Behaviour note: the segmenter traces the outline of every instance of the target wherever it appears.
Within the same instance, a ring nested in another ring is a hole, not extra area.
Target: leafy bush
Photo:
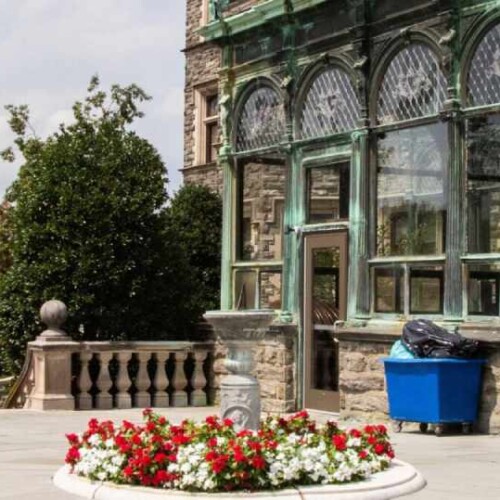
[[[189,184],[182,187],[173,198],[169,210],[170,226],[183,250],[185,256],[187,257],[191,275],[195,286],[190,296],[186,298],[193,315],[199,318],[207,310],[218,309],[219,303],[222,225],[222,202],[220,196],[204,186]]]
[[[44,140],[30,134],[29,111],[26,106],[8,106],[11,128],[17,135],[16,143],[24,158],[19,176],[9,191],[12,264],[0,278],[0,365],[7,374],[19,371],[27,342],[41,332],[37,311],[45,300],[56,298],[67,303],[70,314],[67,329],[75,339],[149,339],[182,338],[194,320],[184,299],[192,288],[187,262],[167,221],[166,168],[154,147],[126,127],[141,115],[137,105],[149,98],[136,84],[125,87],[113,86],[109,95],[101,90],[96,76],[91,82],[86,100],[74,104],[74,123],[61,125],[59,131]],[[13,150],[3,152],[4,159],[13,160]]]

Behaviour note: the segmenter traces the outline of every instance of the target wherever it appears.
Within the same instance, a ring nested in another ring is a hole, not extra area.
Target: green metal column
[[[351,191],[350,195],[351,201],[349,219],[349,260],[347,318],[351,320],[356,318],[363,319],[369,317],[370,305],[368,260],[369,256],[369,236],[368,229],[369,207],[369,151],[368,130],[364,129],[353,133],[353,151],[351,163]]]
[[[301,164],[300,153],[295,147],[292,153],[287,155],[288,167],[288,175],[286,195],[286,204],[284,218],[284,244],[282,312],[281,321],[290,321],[300,313],[300,296],[299,287],[301,282],[300,249],[300,241],[301,237],[300,233],[295,232],[294,228],[301,226],[303,221],[303,196],[302,189],[303,185],[301,173]]]
[[[453,322],[461,321],[463,317],[463,306],[462,297],[463,283],[461,259],[465,232],[465,225],[463,215],[463,128],[460,111],[459,88],[461,49],[458,36],[452,34],[460,32],[460,12],[459,3],[454,3],[448,23],[449,33],[446,46],[442,48],[445,52],[444,63],[447,67],[449,76],[448,85],[448,99],[445,103],[445,110],[444,114],[448,124],[448,132],[449,156],[447,174],[445,185],[447,192],[446,256],[445,272],[444,313],[445,320]]]

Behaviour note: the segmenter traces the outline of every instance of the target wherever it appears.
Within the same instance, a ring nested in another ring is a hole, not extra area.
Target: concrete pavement
[[[78,498],[56,489],[51,482],[51,476],[63,462],[64,455],[67,447],[64,434],[70,432],[79,432],[84,429],[89,418],[140,421],[141,410],[74,412],[55,412],[45,413],[21,410],[0,410],[0,499],[49,500],[70,500]],[[452,435],[437,438],[432,434],[423,435],[417,432],[404,432],[392,436],[397,457],[416,466],[427,479],[428,485],[424,490],[408,498],[416,500],[460,500],[474,497],[481,500],[500,499],[500,436],[470,435]],[[201,419],[207,415],[217,413],[217,408],[173,408],[160,411],[173,421],[179,421],[185,418]]]

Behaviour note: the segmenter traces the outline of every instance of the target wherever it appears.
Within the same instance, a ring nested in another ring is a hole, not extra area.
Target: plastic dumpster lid
[[[387,363],[436,363],[461,364],[487,364],[487,359],[470,358],[472,359],[458,358],[420,358],[406,359],[385,357],[384,358],[380,358],[380,362]]]

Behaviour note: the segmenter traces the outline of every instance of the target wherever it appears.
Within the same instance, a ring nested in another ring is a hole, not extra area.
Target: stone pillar
[[[34,376],[35,382],[33,391],[28,399],[27,408],[39,410],[75,410],[75,400],[71,392],[71,356],[78,348],[78,343],[72,341],[65,331],[61,328],[67,317],[67,308],[63,302],[56,300],[52,300],[43,304],[40,311],[41,320],[48,327],[34,342],[30,342],[29,345],[33,352],[34,360]]]

